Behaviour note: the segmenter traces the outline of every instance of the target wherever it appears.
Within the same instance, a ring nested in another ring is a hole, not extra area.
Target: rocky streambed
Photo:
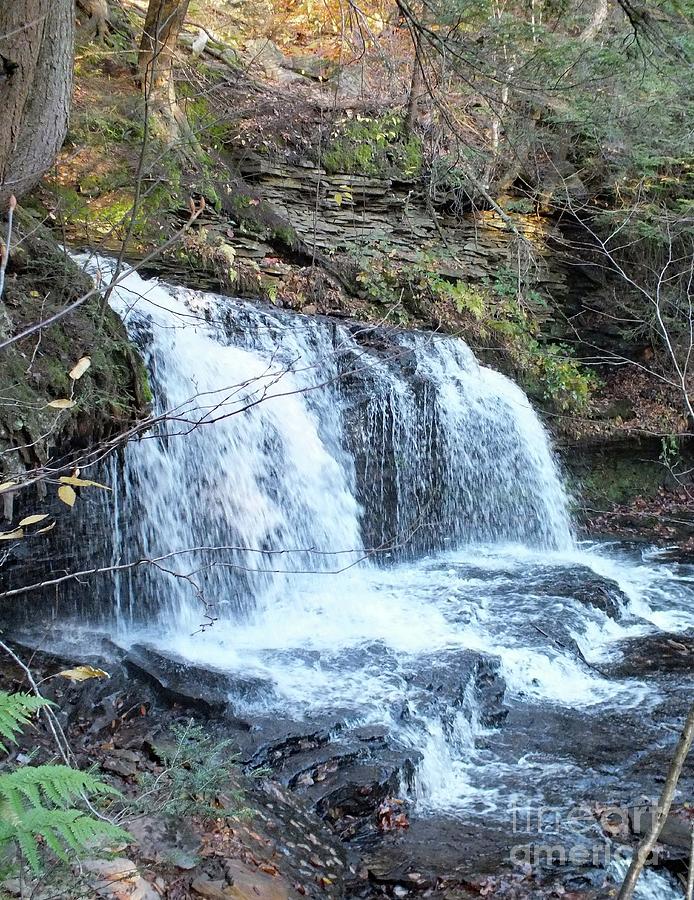
[[[77,629],[63,639],[65,659],[33,654],[32,664],[41,676],[55,673],[68,661],[94,664],[111,672],[111,679],[69,686],[60,678],[44,683],[59,704],[80,761],[95,763],[128,794],[136,794],[143,773],[161,769],[159,746],[174,721],[198,720],[236,756],[244,815],[237,800],[219,799],[219,816],[209,823],[194,817],[172,829],[151,812],[134,831],[141,843],[131,851],[145,881],[164,897],[425,896],[606,897],[624,872],[625,858],[648,821],[649,805],[659,793],[691,693],[694,639],[680,595],[669,612],[658,608],[653,582],[645,593],[658,628],[615,579],[569,563],[525,561],[522,579],[502,558],[431,562],[425,581],[447,576],[449,593],[438,598],[469,639],[411,654],[384,639],[345,642],[339,647],[267,648],[262,669],[257,657],[221,665],[208,648],[231,640],[228,634],[197,635],[198,652],[184,656],[174,640],[148,633],[117,639]],[[645,897],[678,897],[677,881],[686,871],[694,769],[689,763],[655,865],[645,875]],[[665,566],[670,591],[688,589],[689,568],[674,572],[671,559]],[[479,639],[485,604],[498,642],[471,639],[473,621]],[[310,693],[318,675],[343,682],[322,697]],[[305,681],[306,702],[297,705],[287,673]],[[25,633],[23,655],[41,648],[41,640]],[[10,687],[21,687],[21,672],[9,673]]]

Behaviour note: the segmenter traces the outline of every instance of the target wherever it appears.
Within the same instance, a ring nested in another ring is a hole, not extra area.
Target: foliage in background
[[[447,329],[459,333],[478,353],[490,348],[502,351],[514,368],[521,384],[534,399],[546,402],[552,409],[566,413],[585,413],[589,410],[592,395],[598,384],[598,378],[576,360],[571,346],[549,340],[541,331],[547,303],[542,296],[531,288],[519,292],[515,277],[510,271],[500,271],[493,283],[472,283],[443,277],[434,271],[431,259],[425,256],[416,263],[399,265],[386,258],[363,260],[357,279],[368,299],[378,308],[385,309],[385,321],[403,326],[446,321]]]

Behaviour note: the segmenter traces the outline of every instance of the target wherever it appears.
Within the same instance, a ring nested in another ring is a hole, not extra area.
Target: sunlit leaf
[[[76,682],[80,682],[96,678],[110,678],[110,674],[101,669],[93,667],[89,665],[81,665],[70,669],[63,670],[57,673],[57,676],[66,678]]]
[[[73,476],[60,476],[59,481],[63,484],[71,485],[81,487],[96,487],[107,490],[112,490],[109,486],[94,481]]]
[[[57,409],[71,409],[76,405],[76,401],[65,398],[48,401],[47,406]],[[71,375],[72,378],[72,372]]]
[[[19,527],[35,524],[47,518],[49,514],[45,513],[43,514],[33,514],[26,517],[22,519],[19,523]]]
[[[42,534],[50,531],[55,527],[56,523],[54,520],[51,524],[43,528],[37,530],[36,534]]]
[[[73,380],[77,380],[83,376],[91,364],[91,359],[87,356],[83,356],[77,363],[69,373],[69,377]]]
[[[0,484],[0,493],[4,492],[17,485],[18,481],[11,480],[1,483]]]
[[[24,532],[22,528],[17,528],[12,531],[0,533],[0,540],[14,540],[18,539],[23,538]]]
[[[73,507],[76,500],[76,493],[71,486],[62,484],[58,489],[58,496],[60,500],[68,506]]]

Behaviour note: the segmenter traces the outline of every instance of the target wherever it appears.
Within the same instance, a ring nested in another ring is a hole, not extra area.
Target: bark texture
[[[74,33],[74,0],[12,0],[0,3],[0,214],[4,213],[9,197],[13,194],[19,198],[37,184],[43,174],[53,163],[67,132],[72,84]]]
[[[179,106],[176,97],[174,75],[174,64],[177,41],[189,6],[189,0],[149,0],[144,29],[139,52],[139,73],[154,134],[170,146],[175,146],[185,155],[198,147],[184,113]]]

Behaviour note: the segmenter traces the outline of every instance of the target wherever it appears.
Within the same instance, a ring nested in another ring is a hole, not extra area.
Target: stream
[[[694,625],[694,564],[643,544],[575,539],[566,491],[546,432],[520,387],[479,363],[463,342],[449,337],[313,318],[140,278],[133,272],[113,294],[111,301],[146,360],[161,422],[109,467],[115,498],[101,509],[110,522],[104,554],[115,565],[136,554],[159,559],[156,566],[115,572],[108,588],[113,603],[78,610],[83,626],[104,629],[151,673],[183,659],[199,689],[208,672],[239,720],[250,723],[241,740],[249,765],[273,762],[280,777],[295,787],[378,867],[438,865],[490,871],[503,860],[536,865],[538,845],[587,852],[582,864],[565,863],[588,883],[623,872],[625,863],[597,825],[595,803],[622,805],[657,795],[692,687],[692,672],[659,666],[658,642],[689,636]],[[405,797],[411,821],[406,833],[377,841],[340,806],[347,786],[381,784],[380,797]],[[649,869],[639,889],[643,898],[681,896],[668,874]],[[91,258],[89,271],[112,264]]]

